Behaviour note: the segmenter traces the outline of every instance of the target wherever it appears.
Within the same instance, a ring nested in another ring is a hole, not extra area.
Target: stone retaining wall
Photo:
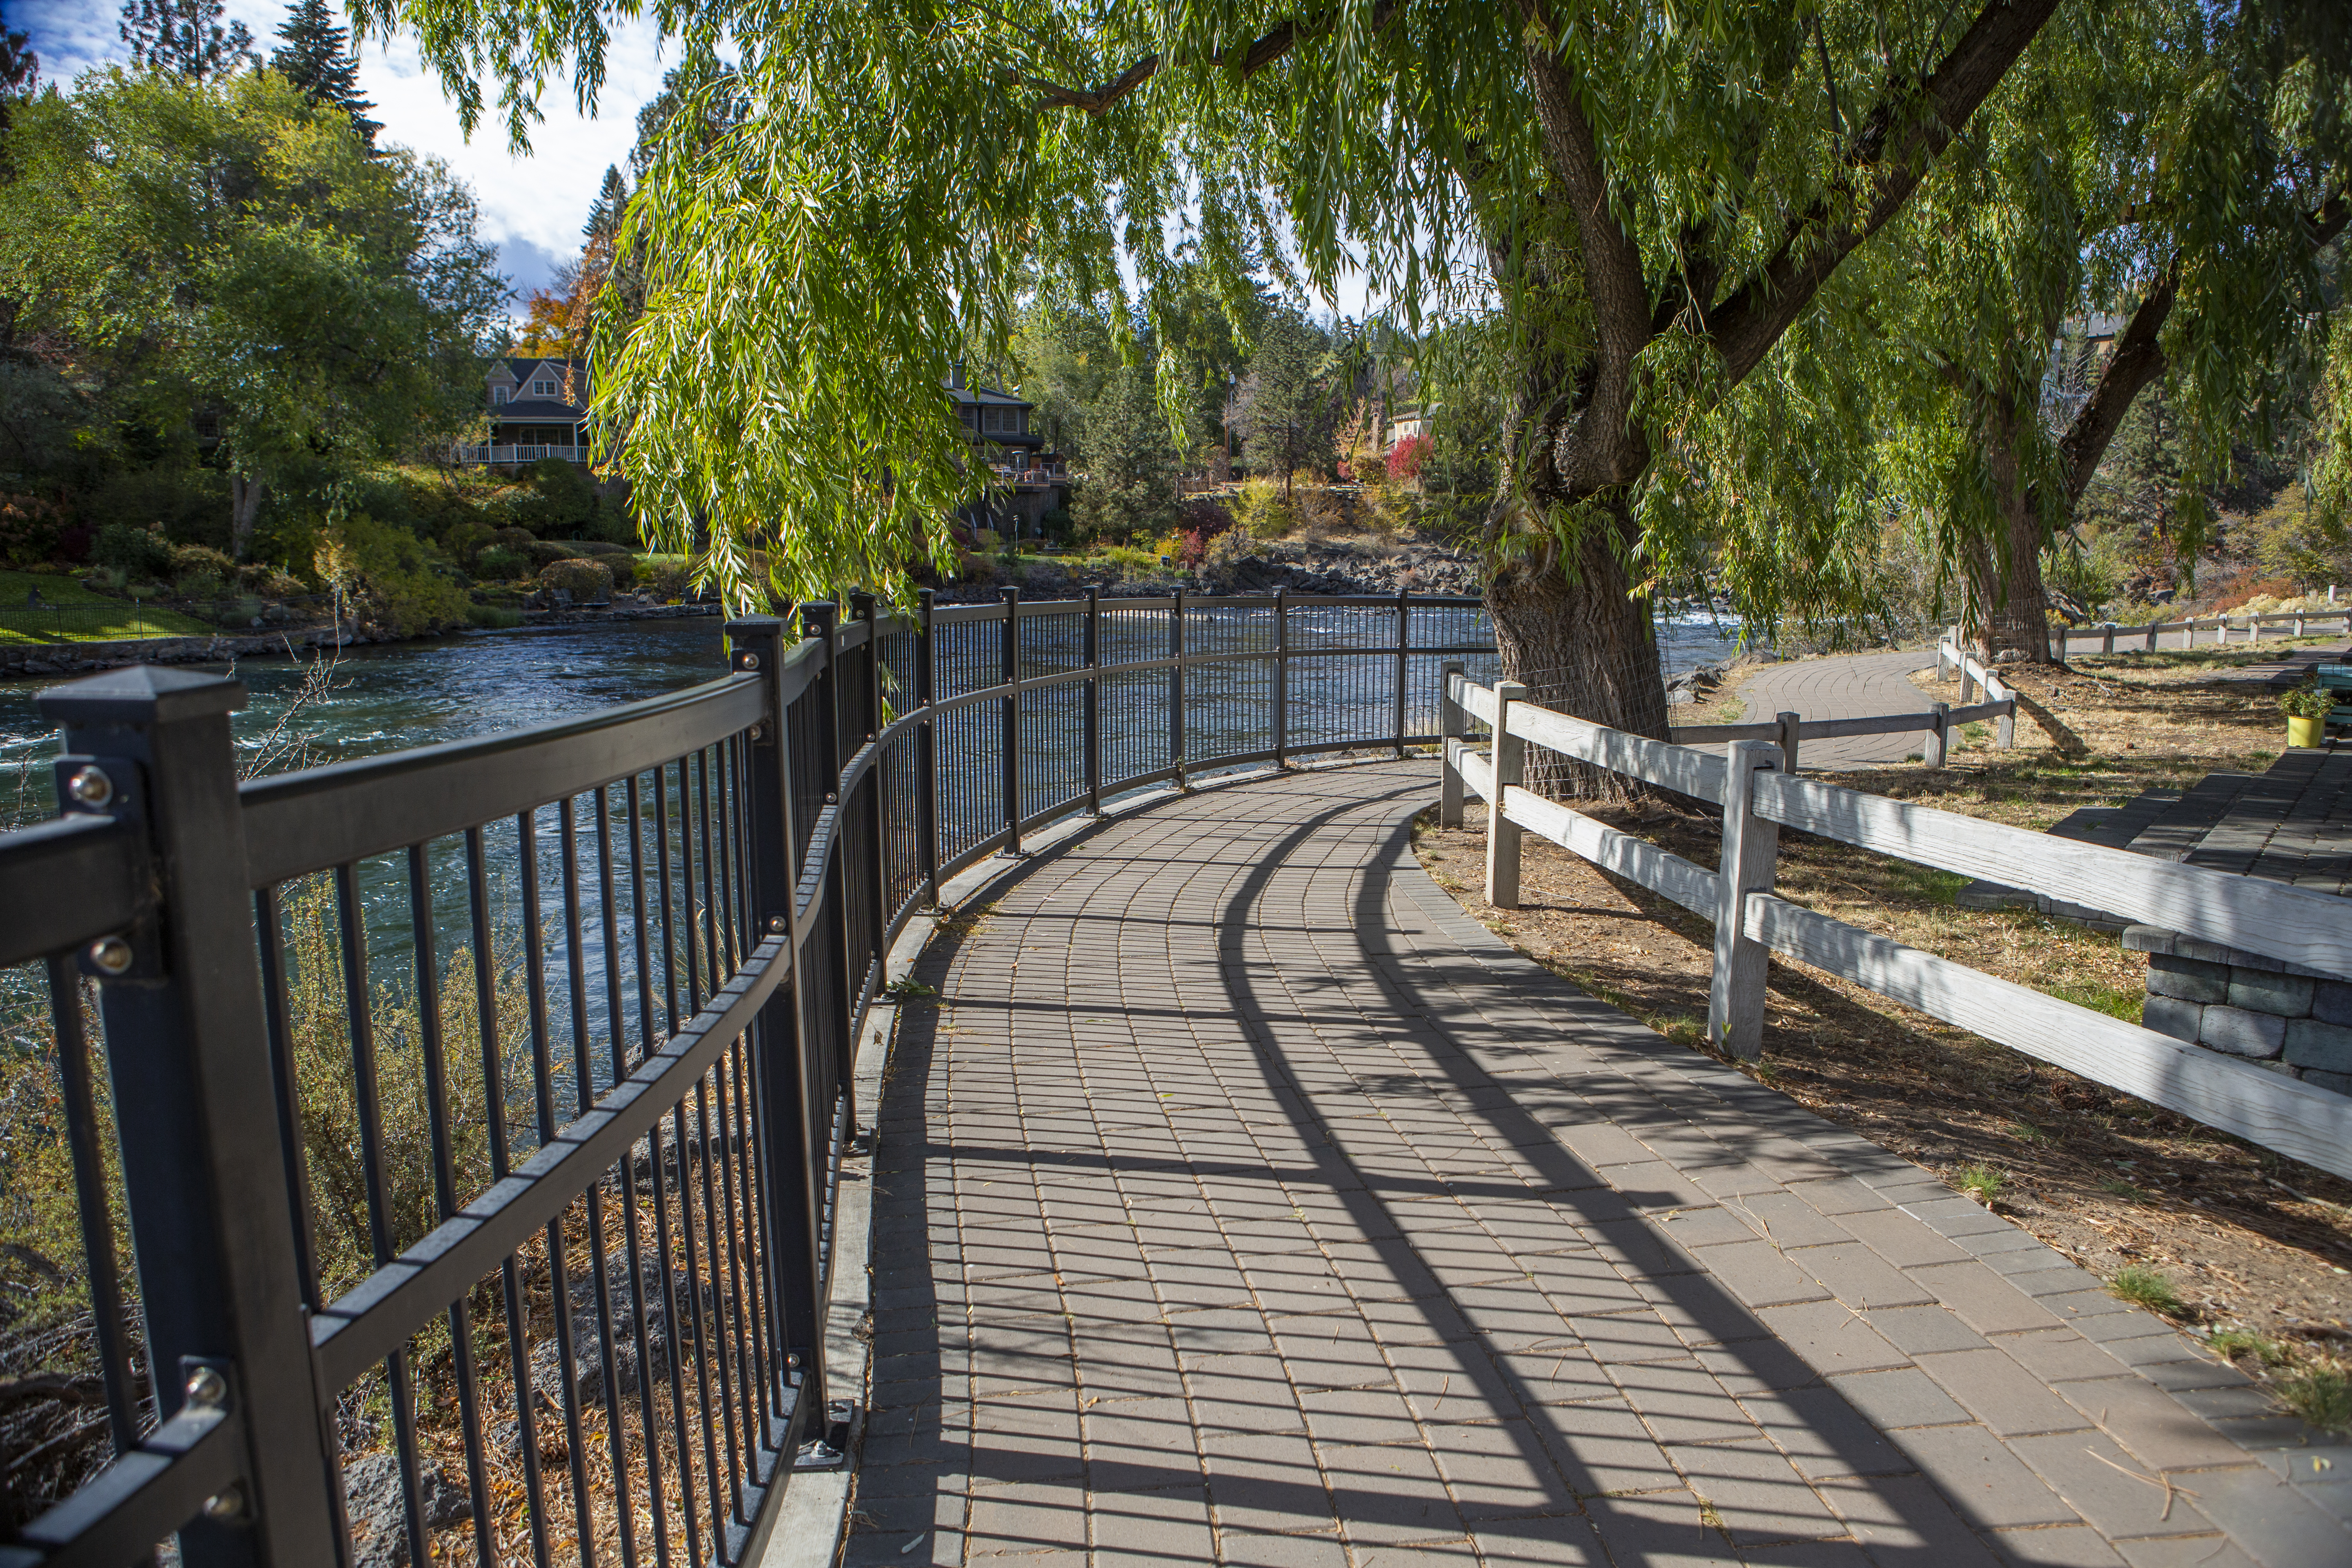
[[[2148,954],[2149,973],[2142,1021],[2145,1027],[2337,1092],[2352,1093],[2352,984],[2285,962],[2139,924],[2124,930],[2123,947]]]

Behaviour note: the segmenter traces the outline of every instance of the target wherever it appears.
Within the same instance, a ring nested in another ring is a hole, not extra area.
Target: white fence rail
[[[2352,980],[2352,923],[2334,896],[2066,840],[1788,774],[1780,746],[1760,738],[1735,741],[1723,757],[1616,731],[1530,705],[1514,683],[1482,688],[1449,669],[1444,708],[1445,773],[1440,821],[1459,827],[1465,788],[1488,803],[1487,900],[1498,908],[1517,907],[1520,835],[1532,831],[1714,921],[1717,936],[1707,1035],[1717,1048],[1750,1060],[1761,1054],[1766,955],[1776,951],[2008,1047],[2334,1173],[2352,1177],[2352,1097],[2321,1089],[1895,942],[1773,896],[1778,832],[1782,826],[1920,864],[2000,882]],[[1712,871],[1520,786],[1528,744],[1724,807],[1722,860]],[[1482,753],[1465,734],[1474,717],[1491,728],[1491,749]],[[1998,677],[1976,665],[1969,679],[2000,691]]]

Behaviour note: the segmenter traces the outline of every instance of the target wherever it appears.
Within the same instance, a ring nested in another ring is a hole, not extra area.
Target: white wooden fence
[[[1964,679],[1959,706],[1937,701],[1923,712],[1807,721],[1795,711],[1781,711],[1770,721],[1728,724],[1675,726],[1668,731],[1675,744],[1689,746],[1761,740],[1774,742],[1781,750],[1787,772],[1798,771],[1802,741],[1918,731],[1922,737],[1922,757],[1929,765],[1943,766],[1948,758],[1951,733],[1957,726],[1987,720],[1997,721],[1995,746],[2004,749],[2013,745],[2016,702],[2012,692],[1971,658],[1964,667],[1973,672],[1973,679]],[[1938,678],[1945,672],[1948,658],[1967,658],[1951,647],[1938,646]],[[1972,691],[1982,700],[1969,703]]]
[[[1517,907],[1521,834],[1530,830],[1712,921],[1717,931],[1707,1033],[1716,1048],[1749,1060],[1761,1055],[1767,953],[1780,952],[2008,1047],[2339,1175],[2352,1177],[2352,1100],[1895,942],[1773,896],[1778,831],[1784,826],[1899,858],[2100,908],[2116,915],[2352,980],[2352,929],[2343,900],[2307,889],[2158,860],[1870,795],[1785,772],[1780,746],[1763,740],[1735,741],[1721,756],[1627,733],[1531,705],[1515,682],[1483,688],[1450,668],[1445,680],[1443,823],[1460,826],[1465,788],[1488,803],[1486,895],[1497,909]],[[1521,787],[1528,744],[1724,807],[1721,861],[1712,871]],[[1490,729],[1486,752],[1465,737],[1473,718]]]
[[[2180,638],[2171,646],[2185,649],[2197,646],[2200,634],[2210,631],[2214,646],[2227,645],[2234,629],[2242,641],[2257,642],[2263,639],[2264,627],[2286,628],[2285,635],[2294,637],[2320,635],[2332,627],[2352,637],[2352,607],[2317,611],[2294,611],[2241,617],[2234,625],[2225,616],[2124,626],[2112,623],[2057,629],[2052,633],[2052,656],[2062,658],[2071,651],[2092,651],[2082,645],[2095,641],[2099,652],[2158,651],[2162,635],[2179,633]],[[1946,635],[1956,638],[1958,627]]]

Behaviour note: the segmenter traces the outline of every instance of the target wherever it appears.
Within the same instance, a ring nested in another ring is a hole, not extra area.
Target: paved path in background
[[[1765,721],[1782,711],[1795,710],[1810,721],[1927,711],[1932,700],[1908,679],[1912,671],[1934,667],[1936,655],[1930,650],[1811,659],[1765,667],[1740,689],[1746,704],[1742,721]],[[1924,731],[1875,736],[1848,737],[1802,742],[1800,765],[1807,770],[1830,770],[1898,763],[1923,751]]]
[[[1589,1564],[1921,1568],[2005,1563],[2307,1568],[2352,1563],[2342,1521],[2352,1449],[2303,1448],[2252,1384],[2039,1243],[1908,1163],[1568,988],[1470,921],[1412,859],[1408,820],[1435,795],[1434,772],[1416,762],[1233,783],[1140,810],[1028,862],[979,920],[935,939],[915,971],[940,997],[908,1009],[879,1108],[874,1205],[876,1368],[847,1563]]]

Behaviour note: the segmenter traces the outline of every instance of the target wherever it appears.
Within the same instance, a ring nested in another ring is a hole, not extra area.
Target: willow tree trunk
[[[1663,740],[1668,731],[1665,696],[1649,597],[1635,595],[1623,563],[1637,534],[1622,500],[1600,509],[1611,526],[1587,529],[1569,552],[1549,543],[1533,549],[1526,558],[1493,573],[1486,595],[1505,676],[1527,687],[1528,701],[1591,721]],[[1530,747],[1528,753],[1526,787],[1551,797],[1619,801],[1638,796],[1639,787],[1620,774],[1568,761],[1546,749]]]
[[[1985,454],[1999,516],[1998,538],[1972,540],[1963,552],[1968,634],[1987,664],[2009,652],[2032,664],[2050,662],[2049,605],[2041,569],[2041,555],[2045,535],[2039,496],[2026,480],[2022,458],[2023,434],[1997,415],[1985,427]]]
[[[248,558],[251,542],[265,489],[263,481],[238,474],[231,473],[232,503],[232,553],[239,562]]]

